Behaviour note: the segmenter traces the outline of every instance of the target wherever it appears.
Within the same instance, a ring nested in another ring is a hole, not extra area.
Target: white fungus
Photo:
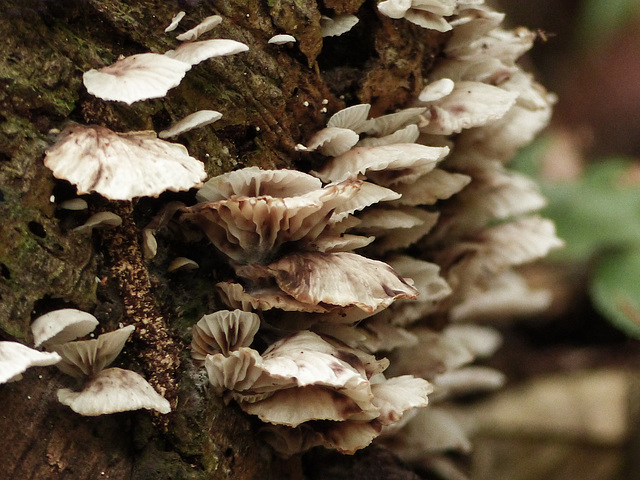
[[[248,51],[249,47],[243,43],[227,39],[214,39],[202,41],[184,43],[175,49],[167,51],[164,55],[169,58],[186,63],[189,67],[211,58],[232,55],[243,52]]]
[[[56,177],[67,180],[76,186],[80,194],[96,192],[112,200],[129,200],[138,196],[156,196],[167,190],[176,191],[187,190],[200,184],[206,177],[203,163],[189,156],[185,146],[158,139],[154,132],[141,132],[117,133],[100,126],[84,126],[76,124],[67,127],[63,132],[59,141],[47,151],[44,162]]]
[[[168,90],[179,85],[186,72],[191,69],[191,64],[182,62],[161,54],[149,53],[143,53],[120,59],[111,65],[98,70],[92,69],[84,73],[83,82],[89,93],[104,100],[121,101],[128,104],[147,99],[164,97]]]
[[[168,33],[176,29],[180,21],[184,18],[185,14],[185,12],[184,11],[180,11],[173,17],[171,22],[170,25],[165,28],[164,33]]]
[[[181,41],[193,41],[195,40],[205,33],[211,30],[222,22],[222,17],[218,15],[214,15],[207,17],[199,24],[195,27],[177,36],[176,38]]]
[[[280,45],[288,43],[292,43],[296,42],[296,38],[292,36],[287,34],[279,34],[270,38],[268,41],[269,44],[273,44]]]
[[[219,112],[211,110],[201,110],[191,114],[174,124],[169,128],[158,133],[159,138],[164,139],[177,136],[188,131],[208,125],[222,118],[222,114]]]

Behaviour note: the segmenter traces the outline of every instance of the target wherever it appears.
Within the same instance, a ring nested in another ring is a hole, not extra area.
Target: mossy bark
[[[221,307],[212,289],[215,282],[226,277],[226,269],[210,247],[186,245],[172,231],[158,233],[159,253],[152,261],[142,259],[139,230],[170,200],[193,202],[193,193],[164,194],[158,199],[141,199],[127,204],[108,202],[96,194],[86,196],[89,212],[67,212],[56,206],[76,194],[72,185],[55,179],[42,161],[45,150],[56,140],[52,129],[60,129],[69,121],[103,125],[117,131],[160,130],[197,109],[214,109],[224,114],[214,125],[179,136],[192,155],[204,161],[209,176],[243,166],[309,169],[317,165],[314,157],[303,158],[294,150],[346,103],[370,102],[377,114],[403,106],[418,92],[444,38],[408,24],[378,16],[374,1],[328,0],[323,4],[310,0],[184,0],[4,0],[0,9],[0,133],[0,337],[31,344],[30,322],[39,314],[68,305],[95,313],[102,331],[113,330],[120,323],[137,325],[137,337],[128,344],[119,362],[144,373],[171,401],[175,410],[164,419],[141,411],[94,418],[80,417],[56,401],[56,390],[70,382],[53,368],[29,370],[22,381],[0,386],[0,425],[2,429],[0,475],[2,479],[255,479],[293,477],[302,467],[274,460],[268,448],[256,440],[253,420],[209,393],[202,372],[191,365],[188,353],[189,327],[202,315]],[[119,56],[151,51],[162,53],[177,46],[174,34],[163,33],[174,14],[185,9],[184,29],[192,27],[208,15],[221,14],[225,20],[207,38],[230,38],[248,44],[250,52],[207,61],[194,67],[166,97],[128,105],[93,98],[82,86],[82,72],[112,63]],[[72,231],[93,211],[118,211],[124,218],[123,226],[109,232],[88,234]],[[346,36],[322,39],[319,16],[334,13],[357,13],[361,23]],[[169,260],[187,252],[202,266],[196,273],[166,273]],[[266,43],[276,33],[292,33],[298,43],[279,46]]]

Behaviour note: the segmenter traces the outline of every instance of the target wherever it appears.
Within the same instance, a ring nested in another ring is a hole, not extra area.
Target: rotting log
[[[346,104],[369,102],[375,115],[394,110],[416,96],[444,38],[413,25],[378,16],[374,1],[336,0],[203,1],[127,0],[4,0],[0,6],[0,27],[5,35],[0,46],[0,324],[1,339],[32,343],[29,324],[39,314],[68,305],[95,313],[103,331],[113,330],[118,324],[153,325],[151,338],[140,334],[126,346],[122,361],[142,372],[171,399],[175,411],[164,420],[142,411],[94,418],[80,417],[56,401],[56,389],[68,385],[68,379],[51,368],[33,368],[21,382],[0,386],[0,427],[3,431],[0,477],[4,479],[254,479],[295,477],[301,466],[274,460],[269,450],[255,439],[251,419],[206,391],[206,382],[190,362],[188,350],[189,327],[203,314],[221,307],[212,290],[215,281],[224,277],[224,269],[210,250],[193,250],[168,235],[159,235],[160,252],[151,262],[142,259],[137,233],[168,200],[193,202],[193,193],[164,194],[158,199],[141,199],[127,205],[109,203],[95,194],[87,196],[91,211],[116,210],[125,216],[124,224],[112,231],[90,235],[71,230],[90,214],[57,210],[56,203],[75,196],[73,186],[55,179],[42,162],[44,151],[56,140],[52,129],[60,129],[69,121],[106,126],[116,131],[163,130],[173,121],[202,108],[221,111],[224,117],[212,126],[179,136],[192,155],[204,161],[210,176],[244,166],[311,169],[314,160],[302,160],[294,148],[327,122],[328,117]],[[180,9],[188,13],[182,23],[188,29],[209,15],[220,14],[225,20],[206,38],[229,38],[248,44],[248,53],[206,61],[190,70],[180,86],[169,91],[167,97],[128,105],[93,98],[82,86],[82,72],[112,63],[120,56],[151,51],[161,53],[177,46],[174,36],[163,31]],[[320,14],[353,13],[361,19],[357,28],[342,37],[321,38]],[[196,274],[166,274],[169,261],[188,249],[202,267]],[[266,44],[276,33],[294,34],[298,43],[280,46]]]

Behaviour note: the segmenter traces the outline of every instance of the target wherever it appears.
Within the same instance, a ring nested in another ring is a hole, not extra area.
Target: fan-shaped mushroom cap
[[[156,392],[153,388],[145,379],[135,372],[118,368],[110,368],[102,371],[88,382],[79,393],[65,388],[58,390],[57,395],[59,401],[81,415],[91,416],[143,409],[153,409],[164,414],[171,412],[170,405],[168,401]]]
[[[321,32],[323,37],[334,36],[339,36],[351,30],[360,20],[355,16],[350,14],[341,14],[332,18],[323,15],[320,20]]]
[[[182,62],[190,67],[210,58],[232,55],[249,50],[249,47],[243,43],[227,39],[215,39],[211,40],[184,43],[174,50],[167,51],[164,55],[168,58]]]
[[[199,24],[195,27],[177,36],[176,39],[183,41],[194,41],[203,34],[211,30],[222,22],[222,17],[218,15],[213,15],[207,17]]]
[[[263,374],[262,359],[256,350],[246,347],[241,347],[236,350],[232,351],[226,356],[220,353],[212,355],[207,355],[204,362],[210,383],[217,394],[221,396],[224,391],[229,390],[240,392],[250,391],[256,382]]]
[[[400,207],[394,210],[378,208],[365,211],[361,216],[362,223],[357,226],[356,231],[376,235],[376,241],[371,245],[371,250],[380,254],[408,247],[418,241],[429,233],[438,220],[439,213],[426,211],[415,207]]]
[[[44,366],[53,365],[59,362],[62,358],[57,353],[43,352],[38,351],[16,342],[4,341],[0,341],[0,384],[15,380],[20,379],[22,373],[32,366]]]
[[[338,111],[328,120],[327,127],[343,128],[352,130],[356,133],[362,133],[368,129],[371,121],[367,119],[371,106],[370,104],[357,104]]]
[[[507,91],[499,87],[478,82],[470,82],[463,81],[457,82],[452,92],[441,99],[430,103],[427,125],[421,126],[421,132],[437,135],[449,135],[455,133],[459,133],[464,129],[482,126],[504,116],[516,102],[517,93]]]
[[[468,292],[461,303],[454,306],[450,311],[450,318],[453,322],[466,321],[498,320],[508,318],[523,316],[532,316],[537,313],[545,311],[550,305],[552,300],[552,293],[546,289],[531,289],[521,275],[511,270],[507,270],[490,279],[485,288],[475,288]]]
[[[61,202],[58,206],[63,209],[68,210],[77,211],[84,210],[88,209],[87,201],[81,198],[78,197]]]
[[[288,255],[264,267],[256,265],[237,268],[237,273],[248,278],[273,277],[282,290],[297,300],[309,304],[324,304],[340,306],[356,306],[370,314],[379,308],[389,306],[395,299],[416,297],[417,291],[390,267],[385,263],[348,252],[324,253],[315,252]]]
[[[185,257],[177,257],[172,260],[167,269],[168,272],[194,270],[199,268],[199,264],[193,260]]]
[[[203,163],[190,156],[184,146],[157,139],[154,132],[146,132],[116,133],[104,127],[96,126],[84,126],[75,124],[66,128],[58,142],[47,151],[44,162],[47,167],[51,169],[56,177],[67,180],[77,186],[79,194],[96,192],[110,199],[117,200],[129,200],[138,196],[156,196],[167,190],[176,191],[187,190],[199,184],[206,176]]]
[[[319,236],[329,223],[331,213],[336,207],[356,194],[362,185],[361,181],[352,180],[331,185],[295,197],[277,198],[266,195],[255,197],[233,196],[227,200],[199,204],[182,210],[186,212],[181,219],[198,225],[217,248],[231,258],[240,263],[263,262],[277,253],[282,244],[295,241],[310,241]]]
[[[305,150],[310,151],[317,150],[324,155],[329,156],[337,156],[346,152],[357,143],[359,139],[359,135],[350,129],[335,127],[327,127],[315,133],[310,139]]]
[[[211,110],[201,110],[191,114],[174,124],[169,128],[158,133],[158,137],[163,139],[176,136],[186,132],[212,123],[222,118],[222,114],[219,112]]]
[[[165,28],[164,33],[168,33],[176,29],[179,23],[184,17],[186,14],[184,11],[180,11],[173,17],[170,24]]]
[[[95,214],[88,218],[84,224],[72,229],[76,232],[92,232],[94,228],[99,228],[107,229],[116,227],[122,225],[122,218],[113,212],[103,211]]]
[[[418,99],[422,102],[431,102],[439,100],[448,95],[454,90],[455,86],[454,81],[448,78],[442,78],[432,82],[423,89],[419,95]]]
[[[204,360],[206,355],[220,353],[228,357],[230,352],[242,347],[248,347],[251,343],[260,326],[260,320],[257,314],[236,310],[232,311],[222,310],[211,314],[203,316],[193,328],[192,349],[192,357],[197,360]]]
[[[292,36],[287,34],[279,34],[270,38],[268,41],[269,44],[275,44],[279,45],[289,43],[295,43],[296,41],[295,37]]]
[[[392,205],[404,205],[408,206],[427,205],[434,205],[438,200],[447,199],[459,192],[471,182],[472,178],[466,174],[448,172],[438,168],[436,168],[426,174],[418,178],[415,182],[394,184],[393,189],[402,196],[397,200],[393,201]]]
[[[309,193],[322,187],[321,181],[317,178],[303,172],[285,169],[275,170],[263,170],[258,167],[250,167],[223,174],[212,178],[206,182],[202,188],[198,191],[197,198],[199,202],[211,202],[230,198],[234,196],[254,196],[291,197]]]
[[[97,326],[99,322],[92,314],[75,309],[61,309],[50,312],[39,317],[31,324],[31,328],[34,339],[34,346],[37,347],[43,344],[56,344],[65,343],[86,335],[93,331]]]
[[[105,100],[122,101],[129,104],[146,99],[164,97],[169,89],[178,86],[185,74],[190,69],[191,65],[164,55],[152,53],[143,53],[124,58],[111,65],[98,70],[93,69],[84,73],[83,82],[89,93]]]
[[[410,124],[417,124],[426,111],[426,107],[413,107],[400,110],[396,112],[371,119],[365,132],[369,135],[374,135],[380,137],[389,135],[405,127]]]
[[[372,379],[372,391],[374,396],[373,404],[381,411],[376,419],[381,425],[390,425],[401,420],[406,411],[427,406],[428,402],[428,395],[433,392],[433,386],[426,380],[407,375],[386,379],[382,374]]]
[[[278,288],[264,289],[254,292],[246,292],[241,284],[232,282],[220,282],[216,286],[224,303],[231,308],[246,310],[257,310],[261,311],[275,308],[286,311],[297,311],[317,313],[325,313],[329,311],[325,306],[307,304],[296,300],[283,292]]]
[[[356,145],[360,147],[373,147],[385,145],[399,144],[412,143],[416,143],[420,135],[418,124],[411,124],[392,132],[394,133],[379,137],[370,136],[360,140]]]
[[[343,154],[330,160],[315,174],[325,182],[339,181],[372,171],[389,170],[399,170],[411,168],[420,168],[420,173],[426,173],[435,167],[436,163],[446,156],[449,152],[448,147],[433,147],[411,143],[412,144],[397,144],[372,147],[355,147]]]
[[[53,345],[52,349],[62,357],[62,361],[57,366],[60,370],[69,375],[78,378],[93,377],[101,371],[115,359],[121,351],[125,343],[135,328],[134,326],[128,326],[118,330],[100,335],[97,339],[82,341],[69,342],[61,345]]]

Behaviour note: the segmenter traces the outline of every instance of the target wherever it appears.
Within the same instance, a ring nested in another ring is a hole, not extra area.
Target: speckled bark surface
[[[328,0],[323,6],[308,0],[228,1],[105,0],[5,0],[0,7],[0,27],[5,35],[0,48],[0,317],[0,337],[31,343],[29,324],[36,315],[67,305],[95,313],[106,332],[121,323],[137,325],[137,333],[117,362],[142,372],[178,406],[163,422],[144,411],[85,419],[56,402],[55,390],[69,381],[52,368],[29,371],[22,382],[0,386],[0,427],[3,431],[0,477],[8,479],[235,479],[296,478],[296,459],[283,467],[257,439],[250,418],[209,394],[201,374],[191,365],[188,354],[189,327],[203,314],[219,307],[212,286],[226,275],[214,252],[188,247],[170,231],[159,232],[160,253],[152,262],[141,259],[138,231],[168,200],[193,201],[193,194],[169,194],[118,207],[94,195],[87,196],[90,212],[64,212],[53,204],[75,196],[73,186],[55,179],[42,163],[44,152],[56,140],[50,129],[60,129],[69,121],[102,125],[118,131],[166,128],[170,123],[200,109],[215,109],[224,114],[214,125],[179,136],[192,155],[204,161],[210,176],[242,166],[312,168],[313,160],[302,162],[294,149],[347,102],[371,101],[377,114],[401,106],[418,90],[442,39],[410,25],[379,18],[373,2]],[[187,12],[179,31],[192,27],[208,15],[221,14],[225,20],[207,38],[229,38],[249,44],[250,52],[207,61],[192,68],[179,87],[170,90],[166,98],[126,105],[90,97],[82,85],[82,72],[112,63],[120,56],[151,51],[161,53],[178,45],[173,35],[162,32],[179,9]],[[71,230],[97,210],[118,210],[126,218],[123,226],[106,233],[80,234]],[[320,14],[354,13],[361,19],[358,29],[340,38],[321,39]],[[186,252],[194,255],[202,268],[192,275],[165,273],[169,260]],[[295,35],[297,44],[279,46],[266,44],[268,39],[279,32]]]

